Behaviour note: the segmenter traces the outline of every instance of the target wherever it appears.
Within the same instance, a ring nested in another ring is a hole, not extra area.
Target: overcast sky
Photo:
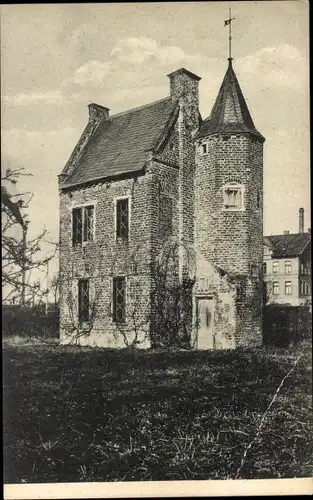
[[[204,119],[210,112],[227,68],[228,34],[223,21],[228,18],[228,6],[232,7],[233,25],[233,65],[256,127],[266,137],[264,164],[264,234],[277,234],[287,229],[298,232],[298,207],[305,208],[305,228],[310,227],[309,184],[309,113],[308,90],[309,12],[307,3],[302,1],[167,3],[1,5],[2,121],[2,166],[24,166],[34,177],[23,179],[22,188],[35,191],[30,214],[32,232],[41,230],[44,223],[54,239],[58,237],[58,197],[57,178],[73,149],[88,119],[87,104],[94,101],[111,109],[111,114],[169,96],[169,80],[165,75],[183,66],[200,76],[200,111]]]

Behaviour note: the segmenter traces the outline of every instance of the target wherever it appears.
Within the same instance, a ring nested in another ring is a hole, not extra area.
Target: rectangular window
[[[275,261],[277,262],[273,262],[273,273],[276,274],[279,272],[279,262]]]
[[[264,262],[262,266],[263,274],[264,275],[266,275],[267,271],[267,264],[265,263]]]
[[[303,295],[310,295],[310,288],[309,284],[303,281],[300,281],[300,294]]]
[[[256,265],[251,265],[251,274],[252,278],[258,278],[259,276],[259,267]]]
[[[304,295],[304,282],[302,281],[300,281],[300,294],[303,295]]]
[[[88,322],[90,318],[89,311],[89,280],[85,279],[82,279],[78,281],[78,308],[79,322],[81,323]]]
[[[285,274],[291,274],[291,270],[292,270],[291,266],[291,262],[289,261],[285,261]]]
[[[279,293],[279,282],[273,282],[273,295],[278,295]]]
[[[290,295],[292,294],[292,290],[291,281],[286,281],[285,284],[285,295]]]
[[[202,154],[206,154],[207,152],[207,144],[205,143],[201,145]]]
[[[126,318],[126,281],[125,277],[114,277],[113,280],[113,321],[116,323],[121,323],[125,322]]]
[[[124,240],[128,240],[129,236],[129,198],[121,199],[116,201],[116,237]]]
[[[224,199],[223,201],[224,205],[224,209],[229,210],[242,210],[243,208],[243,187],[238,185],[227,185],[229,186],[224,186],[223,191],[223,195]]]
[[[304,263],[300,263],[300,274],[304,274]]]
[[[83,242],[90,241],[94,239],[94,205],[74,208],[72,212],[72,238],[74,246]]]

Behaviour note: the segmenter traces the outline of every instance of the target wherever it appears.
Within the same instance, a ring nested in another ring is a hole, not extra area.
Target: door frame
[[[216,346],[215,333],[215,317],[216,299],[214,295],[213,294],[203,293],[197,293],[194,297],[195,310],[195,314],[196,336],[196,349],[198,349],[198,344],[199,326],[198,319],[199,315],[198,310],[199,304],[199,300],[203,299],[208,300],[212,300],[213,308],[213,321],[212,330],[213,346],[213,350],[214,350]]]

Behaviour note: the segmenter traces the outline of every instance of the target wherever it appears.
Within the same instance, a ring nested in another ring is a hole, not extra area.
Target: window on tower
[[[244,210],[244,188],[242,185],[235,183],[231,183],[223,186],[223,209],[229,211],[239,211]]]
[[[208,150],[207,145],[207,143],[203,143],[202,145],[201,143],[201,153],[203,154],[207,154]]]

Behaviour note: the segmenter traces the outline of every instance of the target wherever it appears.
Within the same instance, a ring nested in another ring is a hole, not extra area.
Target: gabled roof
[[[256,129],[252,119],[232,65],[232,60],[230,57],[228,68],[221,86],[216,100],[210,115],[207,119],[204,120],[197,135],[197,138],[203,137],[218,133],[228,134],[229,133],[249,133],[264,141],[263,137]]]
[[[175,109],[178,105],[177,101],[169,97],[144,106],[114,115],[108,119],[101,122],[83,150],[72,171],[61,184],[61,188],[73,186],[103,178],[140,171],[145,165],[147,160],[146,152],[155,149],[165,128],[170,121]]]
[[[308,244],[311,240],[311,233],[296,233],[294,234],[273,235],[264,237],[264,244],[268,245],[270,242],[272,251],[272,258],[296,257],[301,255]]]

